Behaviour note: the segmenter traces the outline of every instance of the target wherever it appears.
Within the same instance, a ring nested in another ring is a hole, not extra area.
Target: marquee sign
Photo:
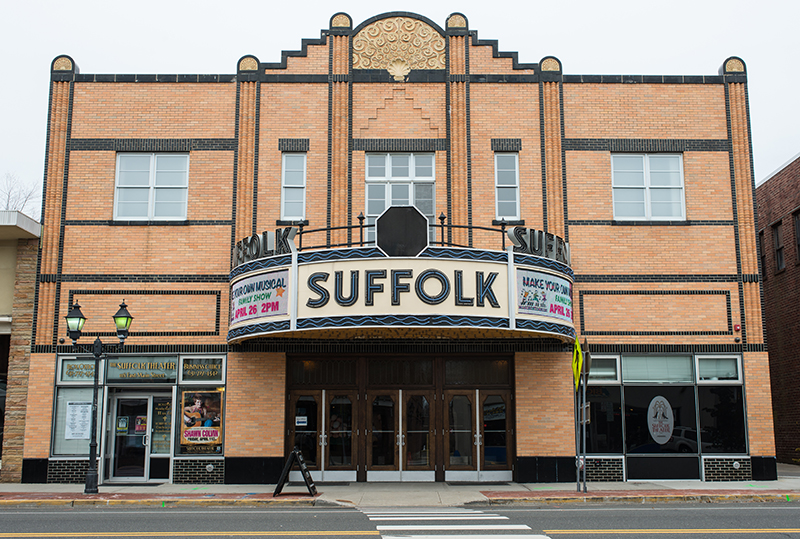
[[[532,332],[556,337],[566,341],[574,339],[572,299],[573,273],[568,264],[570,248],[561,238],[516,226],[507,233],[518,240],[505,251],[427,246],[415,256],[389,256],[377,246],[298,252],[292,240],[296,232],[287,229],[251,236],[238,244],[233,258],[239,262],[231,273],[230,318],[228,342],[233,343],[257,336],[332,328],[364,327],[485,328],[501,331]]]

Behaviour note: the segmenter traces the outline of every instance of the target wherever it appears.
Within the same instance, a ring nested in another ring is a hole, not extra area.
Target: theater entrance
[[[446,357],[414,358],[390,356],[348,359],[292,358],[288,360],[287,453],[296,445],[300,449],[315,481],[321,482],[340,481],[509,481],[512,477],[513,442],[513,415],[510,358],[450,358]],[[299,471],[292,471],[290,481],[302,481]]]

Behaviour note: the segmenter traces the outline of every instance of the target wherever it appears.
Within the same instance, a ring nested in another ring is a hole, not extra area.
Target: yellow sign
[[[575,390],[578,391],[579,384],[582,368],[583,360],[583,356],[580,344],[576,334],[574,346],[572,366],[575,384]]]

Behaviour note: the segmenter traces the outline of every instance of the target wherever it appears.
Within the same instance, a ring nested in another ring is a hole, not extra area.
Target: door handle
[[[148,446],[149,438],[147,434],[146,434],[144,435],[143,436],[143,446],[147,447]]]

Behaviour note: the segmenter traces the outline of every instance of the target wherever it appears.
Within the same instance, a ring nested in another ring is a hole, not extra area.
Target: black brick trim
[[[517,83],[536,84],[542,81],[541,75],[525,74],[514,75],[502,74],[472,74],[468,76],[467,80],[472,83]]]
[[[472,37],[471,46],[490,46],[492,49],[492,58],[508,58],[512,59],[512,69],[518,70],[527,69],[535,70],[537,74],[540,72],[539,63],[518,63],[518,52],[504,52],[498,50],[498,40],[479,40],[477,31],[473,30],[468,33]]]
[[[76,282],[105,283],[115,282],[124,283],[128,282],[133,283],[185,283],[189,282],[194,283],[229,283],[229,274],[219,275],[179,275],[157,274],[61,274],[59,280],[62,282]],[[51,278],[56,278],[56,276],[45,274],[40,274],[40,282],[55,282],[44,280]]]
[[[564,149],[570,151],[596,151],[619,152],[678,152],[701,151],[721,151],[728,152],[730,148],[729,140],[722,139],[574,139],[564,138],[563,143]]]
[[[288,139],[282,138],[278,140],[278,151],[285,152],[308,152],[310,147],[310,139],[306,138],[294,139]]]
[[[175,331],[153,332],[130,332],[129,336],[144,337],[189,336],[216,336],[220,335],[221,317],[221,291],[215,290],[189,290],[185,291],[175,290],[151,290],[135,289],[99,290],[80,289],[76,290],[69,290],[69,305],[74,305],[74,296],[111,295],[123,297],[144,295],[157,296],[192,296],[196,295],[215,296],[216,300],[215,329],[211,331]],[[104,336],[111,337],[116,336],[116,332],[85,332],[84,336]]]
[[[599,354],[651,353],[656,354],[718,354],[723,353],[740,354],[746,351],[764,351],[762,350],[756,350],[753,346],[745,347],[740,344],[673,344],[669,345],[665,344],[606,344],[593,342],[590,344],[592,355]]]
[[[717,220],[697,220],[675,221],[635,221],[613,220],[567,220],[569,226],[735,226],[735,221]]]
[[[51,81],[58,82],[103,83],[231,83],[237,81],[237,76],[233,74],[77,74],[58,72],[54,72],[51,77]]]
[[[348,78],[355,83],[394,83],[396,82],[386,69],[352,69],[352,75]],[[430,70],[413,70],[413,68],[405,78],[404,82],[409,83],[444,83],[448,81],[447,73],[444,69]]]
[[[634,84],[638,83],[655,84],[721,84],[726,80],[721,76],[717,75],[707,76],[692,76],[688,75],[684,76],[680,75],[676,76],[666,75],[563,75],[563,83],[615,83]]]
[[[499,152],[518,152],[522,150],[522,143],[521,139],[491,139],[491,147],[492,151]]]
[[[665,274],[629,274],[627,275],[575,274],[575,282],[590,283],[641,283],[645,282],[662,283],[726,283],[724,282],[734,283],[739,281],[739,276],[736,274],[714,274],[699,275]]]
[[[200,151],[234,151],[236,147],[236,138],[232,139],[70,139],[70,150],[91,151],[143,152],[177,152]]]
[[[445,151],[447,148],[447,139],[353,139],[353,151],[378,152],[412,152],[435,151]]]
[[[590,290],[579,292],[580,318],[581,335],[645,336],[690,336],[733,335],[731,298],[731,293],[727,290]],[[726,299],[727,323],[727,330],[703,331],[585,331],[584,296],[590,295],[621,295],[654,296],[676,295],[685,296],[701,295],[706,296],[724,295]]]
[[[232,226],[233,220],[194,220],[172,221],[147,221],[149,220],[135,221],[101,220],[66,220],[65,226]]]

